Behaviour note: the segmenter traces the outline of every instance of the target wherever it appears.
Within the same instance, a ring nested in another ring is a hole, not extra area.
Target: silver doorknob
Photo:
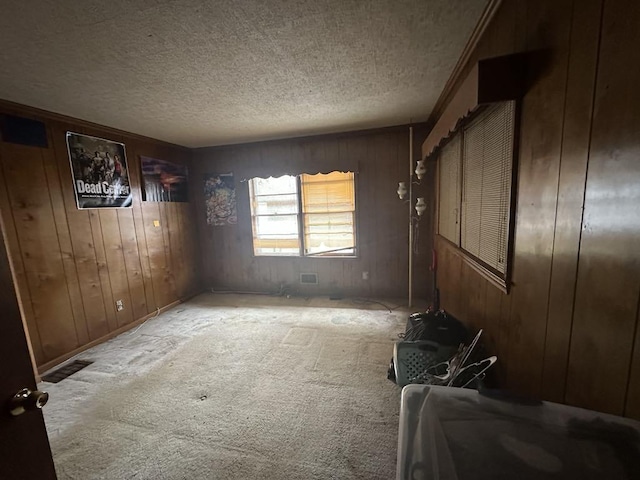
[[[48,402],[49,394],[38,390],[34,391],[25,388],[16,393],[13,398],[9,402],[9,408],[11,415],[16,416],[20,415],[28,411],[40,409]]]

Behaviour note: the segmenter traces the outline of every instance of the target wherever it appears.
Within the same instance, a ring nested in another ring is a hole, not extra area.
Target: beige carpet
[[[232,296],[203,295],[151,321],[132,334],[125,334],[78,357],[96,362],[56,385],[44,383],[53,398],[45,414],[59,479],[98,479],[392,479],[395,474],[399,397],[400,390],[385,377],[395,335],[402,330],[407,313],[381,309],[349,308],[348,302],[324,302],[325,307],[304,308],[310,301]]]

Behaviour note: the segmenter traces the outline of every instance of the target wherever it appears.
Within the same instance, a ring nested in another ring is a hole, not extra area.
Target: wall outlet
[[[367,271],[363,271],[362,274],[362,279],[365,280],[369,280],[369,272]]]
[[[124,309],[124,305],[122,300],[117,300],[116,303],[116,307],[117,311],[122,311]]]

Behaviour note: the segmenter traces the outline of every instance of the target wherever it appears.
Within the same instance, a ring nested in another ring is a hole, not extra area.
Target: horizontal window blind
[[[515,118],[515,102],[503,102],[486,110],[464,129],[463,148],[462,212],[461,225],[461,247],[493,269],[504,275],[506,270],[511,183]]]
[[[301,197],[304,232],[304,238],[305,254],[321,254],[325,252],[335,254],[351,255],[355,254],[355,197],[354,176],[352,172],[336,172],[326,174],[309,175],[305,174],[301,175]]]
[[[442,149],[439,156],[439,162],[438,166],[439,172],[439,201],[438,224],[438,233],[445,238],[458,245],[459,243],[460,227],[459,217],[460,213],[460,175],[461,153],[461,136],[458,132]]]

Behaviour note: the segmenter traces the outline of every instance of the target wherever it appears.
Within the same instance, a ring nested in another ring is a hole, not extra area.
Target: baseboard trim
[[[117,329],[101,337],[45,363],[41,365],[37,366],[37,382],[41,382],[41,376],[45,374],[50,370],[82,352],[107,341],[131,329],[140,325],[151,318],[172,308],[208,290],[199,290],[194,293],[158,309],[158,311],[151,313]]]

